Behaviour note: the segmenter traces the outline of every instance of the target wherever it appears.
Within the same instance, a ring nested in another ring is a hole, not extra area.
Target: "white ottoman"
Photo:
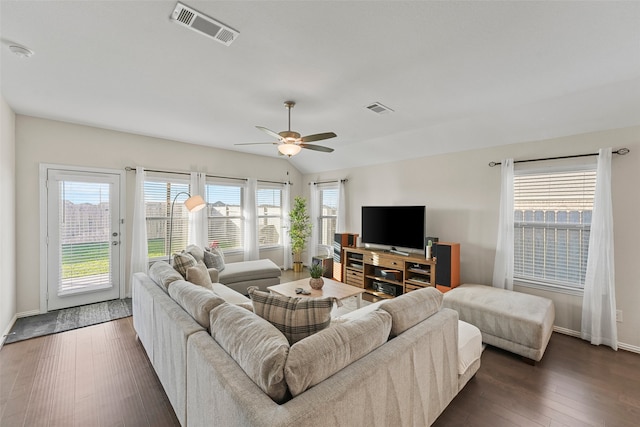
[[[532,295],[480,285],[466,284],[453,289],[444,294],[443,306],[458,311],[460,319],[479,328],[482,334],[482,341],[486,343],[520,355],[532,361],[541,361],[552,332],[555,315],[553,302],[549,299]]]

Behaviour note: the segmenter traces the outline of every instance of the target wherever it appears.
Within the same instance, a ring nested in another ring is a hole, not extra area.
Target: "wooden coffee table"
[[[295,281],[267,287],[271,292],[285,296],[294,297],[333,297],[341,300],[355,296],[357,303],[357,308],[361,308],[362,295],[364,289],[349,285],[327,278],[323,278],[324,282],[322,289],[318,290],[312,289],[309,284],[309,277]],[[296,294],[295,288],[301,288],[312,292],[308,295]]]

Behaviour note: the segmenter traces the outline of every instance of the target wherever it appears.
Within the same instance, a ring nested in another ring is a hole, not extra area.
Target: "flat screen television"
[[[368,244],[390,246],[394,248],[403,248],[424,250],[424,240],[426,224],[425,219],[425,206],[362,206],[362,229],[361,238],[362,242]]]

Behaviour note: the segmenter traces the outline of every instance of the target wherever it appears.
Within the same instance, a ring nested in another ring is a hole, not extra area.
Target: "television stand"
[[[400,255],[380,250],[370,250],[362,248],[344,248],[344,282],[350,285],[363,288],[365,292],[381,298],[391,298],[411,291],[428,287],[435,287],[436,259],[427,259],[417,254]]]

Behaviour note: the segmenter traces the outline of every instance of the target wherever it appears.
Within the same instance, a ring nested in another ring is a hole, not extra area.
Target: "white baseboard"
[[[17,319],[17,315],[14,315],[9,324],[5,330],[0,338],[0,348],[1,350],[3,346],[6,339],[6,338],[13,327]]]
[[[581,336],[580,332],[571,330],[570,329],[554,326],[553,329],[554,331],[562,334],[580,338]],[[620,342],[618,342],[618,348],[624,350],[640,354],[640,347]]]

